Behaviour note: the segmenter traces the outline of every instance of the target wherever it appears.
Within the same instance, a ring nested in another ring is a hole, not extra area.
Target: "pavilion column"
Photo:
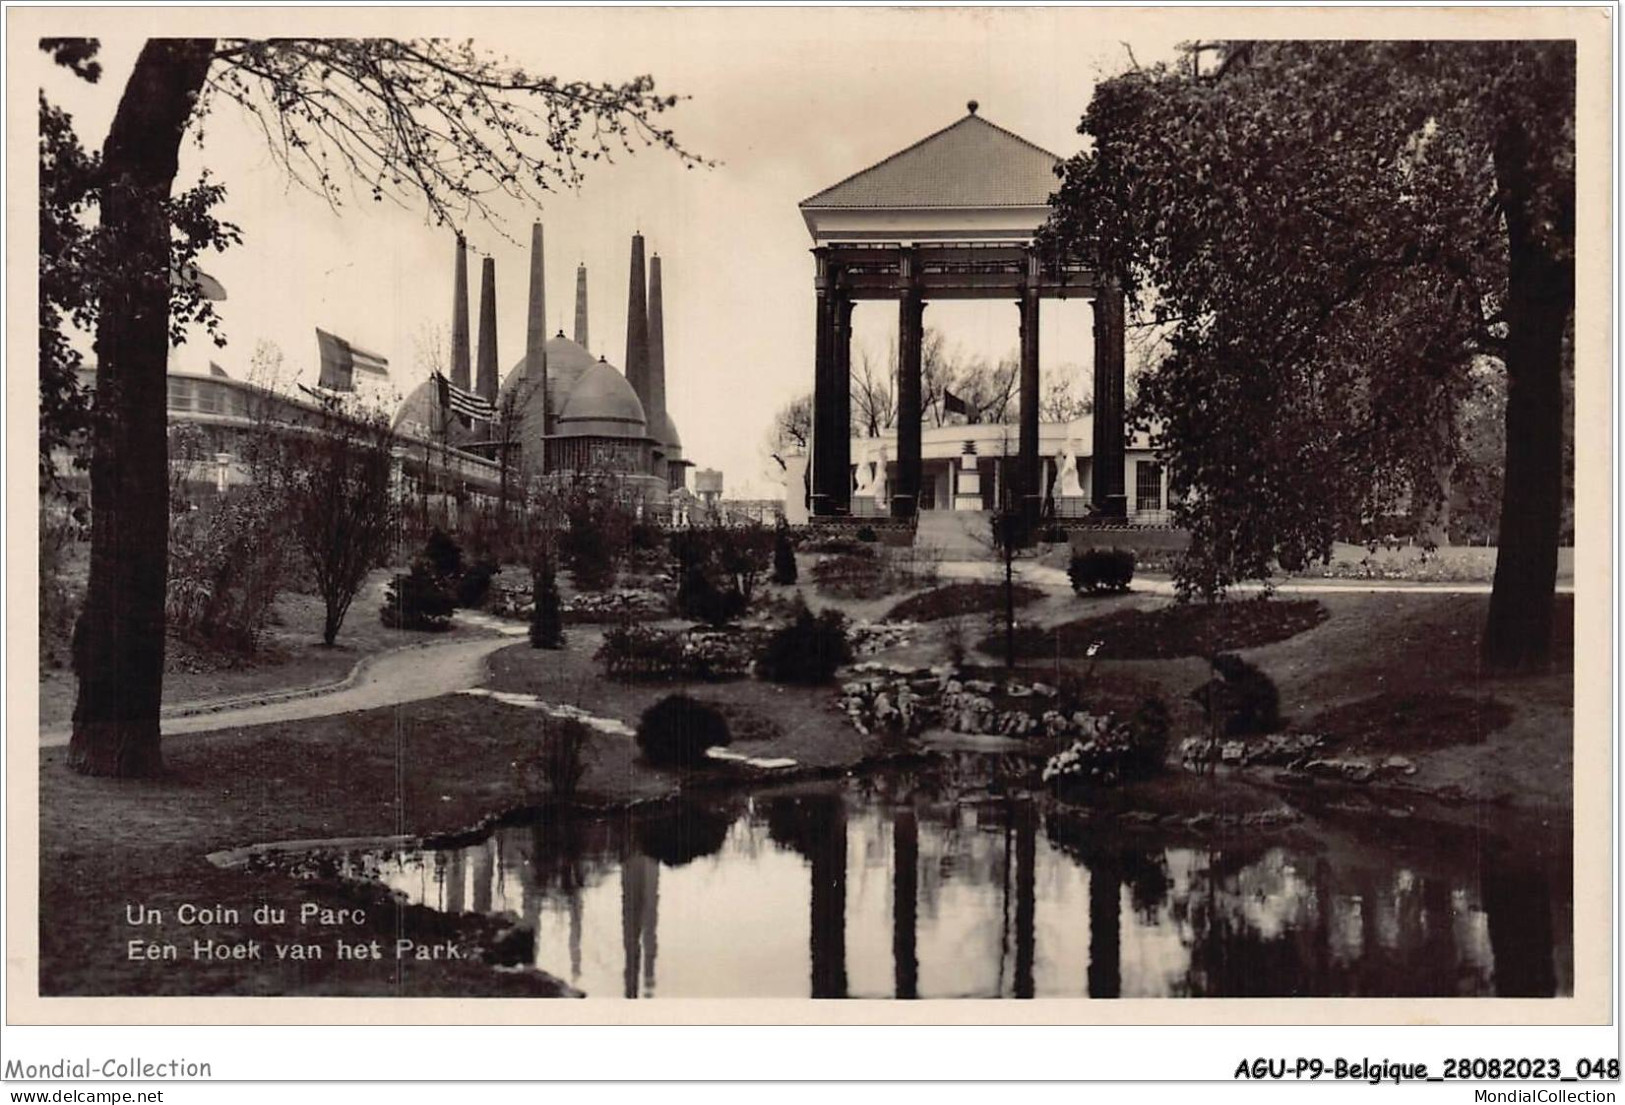
[[[848,500],[849,470],[842,462],[843,455],[848,452],[850,405],[841,403],[850,386],[838,379],[835,370],[835,291],[831,285],[827,253],[820,249],[813,251],[817,257],[812,460],[812,509],[816,516],[831,516],[843,512],[840,505]]]
[[[832,471],[838,471],[842,476],[833,492],[835,513],[843,515],[850,513],[852,485],[851,472],[851,427],[850,422],[851,400],[851,351],[852,319],[855,303],[845,292],[836,292],[831,303],[832,353],[831,383],[834,397],[832,416],[840,425],[829,444],[835,455],[828,461]]]
[[[897,427],[898,477],[891,504],[893,518],[912,518],[916,513],[920,492],[922,469],[921,385],[923,341],[923,313],[926,305],[918,289],[907,286],[900,295],[900,310]]]
[[[1038,521],[1040,508],[1039,406],[1040,402],[1039,357],[1039,334],[1040,300],[1037,288],[1029,285],[1018,304],[1020,311],[1020,357],[1018,455],[1018,485],[1015,490],[1019,498],[1024,533],[1030,533]]]
[[[1123,289],[1115,279],[1107,278],[1092,303],[1094,326],[1093,490],[1093,506],[1096,513],[1115,518],[1126,518],[1125,469],[1125,310]]]

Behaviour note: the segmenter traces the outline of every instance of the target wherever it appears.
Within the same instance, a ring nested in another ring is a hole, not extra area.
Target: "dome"
[[[675,424],[667,411],[661,411],[656,414],[656,424],[650,428],[650,436],[656,439],[662,445],[667,461],[682,459],[682,443]]]
[[[432,380],[424,380],[414,388],[398,406],[392,422],[392,429],[399,434],[431,440],[438,444],[442,415],[437,390]],[[459,419],[453,417],[446,429],[446,443],[454,447],[481,437]]]
[[[567,437],[594,436],[643,439],[648,431],[643,407],[632,386],[617,369],[601,359],[580,374],[559,414],[557,425],[558,436]]]
[[[549,405],[556,417],[582,374],[597,362],[587,349],[565,337],[562,331],[546,342]],[[502,399],[508,398],[525,380],[525,360],[522,356],[510,370],[502,384],[500,395]],[[527,409],[532,401],[528,396],[525,403]]]

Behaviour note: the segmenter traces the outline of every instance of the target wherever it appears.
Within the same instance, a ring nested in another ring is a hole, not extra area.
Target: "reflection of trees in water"
[[[1424,876],[1405,866],[1389,869],[1343,864],[1273,848],[1190,852],[1189,873],[1176,884],[1169,905],[1169,920],[1178,926],[1191,959],[1179,992],[1195,996],[1448,996],[1488,992],[1482,950],[1459,942],[1458,912],[1468,907],[1469,896],[1455,894],[1450,878],[1433,872]]]
[[[692,801],[679,801],[663,807],[656,812],[638,817],[633,824],[633,833],[638,849],[644,854],[669,867],[680,867],[696,859],[715,854],[721,850],[737,815],[731,810],[721,810]]]
[[[918,997],[918,957],[917,953],[918,907],[919,832],[917,815],[913,807],[902,807],[894,815],[893,842],[893,932],[894,994],[899,999],[913,999]]]
[[[653,858],[630,850],[621,863],[622,936],[624,956],[623,981],[625,997],[653,996],[655,989],[655,969],[658,947],[657,942],[660,864]]]
[[[1483,874],[1482,888],[1494,961],[1493,982],[1497,996],[1545,997],[1555,994],[1557,985],[1554,952],[1555,939],[1552,918],[1552,877],[1533,861],[1498,855],[1487,864]]]
[[[838,793],[773,797],[764,803],[767,826],[774,842],[803,856],[811,865],[810,946],[812,998],[846,997],[845,928],[847,823],[844,801]]]
[[[1122,846],[1064,811],[1052,811],[1045,824],[1046,834],[1052,846],[1081,863],[1088,872],[1089,962],[1087,973],[1087,995],[1093,998],[1117,998],[1122,994],[1122,887],[1129,886],[1131,906],[1142,924],[1153,924],[1165,905],[1172,885],[1163,851]]]

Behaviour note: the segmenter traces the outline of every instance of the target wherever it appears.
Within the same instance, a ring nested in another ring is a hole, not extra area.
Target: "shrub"
[[[1060,544],[1067,543],[1069,539],[1067,531],[1062,525],[1052,524],[1045,527],[1040,534],[1040,541],[1052,544]]]
[[[858,529],[855,535],[857,540],[869,543],[877,542],[879,539],[878,534],[872,526],[865,524]]]
[[[764,678],[780,683],[814,684],[829,682],[838,668],[851,659],[852,652],[846,629],[845,618],[841,611],[830,609],[816,616],[803,604],[798,603],[790,623],[769,638],[758,659],[757,670]]]
[[[645,761],[654,766],[694,766],[706,762],[706,749],[731,743],[726,718],[715,707],[685,695],[671,695],[650,706],[641,716],[636,735],[636,741]]]
[[[774,537],[772,582],[781,585],[790,585],[796,583],[798,575],[794,546],[788,526],[780,525],[776,531]]]
[[[533,648],[558,649],[564,646],[561,603],[556,581],[556,571],[551,557],[544,552],[538,559],[532,576],[533,594],[529,638]]]
[[[1195,690],[1191,697],[1201,705],[1210,722],[1217,725],[1228,737],[1272,732],[1280,727],[1278,690],[1269,676],[1259,668],[1235,654],[1219,654],[1211,661],[1217,676]]]
[[[639,520],[630,525],[628,538],[630,547],[640,552],[648,552],[661,549],[665,545],[663,529],[658,525],[644,520]]]
[[[270,493],[233,495],[220,498],[204,508],[180,513],[171,519],[169,571],[166,588],[166,619],[168,626],[186,638],[248,651],[256,647],[269,618],[274,601],[295,573],[296,552],[280,497]]]
[[[677,611],[682,616],[699,620],[713,626],[725,625],[743,613],[747,605],[745,597],[731,583],[719,584],[705,567],[699,564],[691,564],[683,570],[676,598]]]
[[[759,524],[753,523],[745,526],[720,529],[712,533],[713,560],[720,572],[731,579],[734,589],[748,606],[754,595],[756,584],[772,565],[775,547],[774,532]]]
[[[567,526],[560,536],[560,552],[579,589],[595,591],[607,589],[614,584],[619,566],[630,544],[635,518],[628,507],[602,491],[585,485],[574,491],[572,499],[566,508]]]
[[[458,607],[469,609],[479,609],[484,605],[491,589],[492,580],[500,568],[495,560],[481,559],[469,565],[458,579],[455,588],[456,603]]]
[[[435,576],[440,579],[449,579],[462,573],[463,559],[462,549],[454,537],[437,527],[428,535],[422,555]]]
[[[447,628],[455,606],[454,596],[438,576],[428,558],[418,558],[413,564],[409,573],[396,575],[388,585],[385,602],[380,611],[381,620],[387,627],[410,630],[439,631]]]
[[[586,752],[591,738],[591,728],[581,721],[573,718],[547,719],[542,735],[541,748],[536,760],[537,769],[554,797],[565,798],[574,795],[585,772],[587,764]]]
[[[1098,549],[1092,548],[1073,553],[1069,567],[1069,575],[1074,591],[1078,593],[1097,593],[1103,591],[1127,591],[1133,578],[1135,563],[1134,552],[1126,549]]]

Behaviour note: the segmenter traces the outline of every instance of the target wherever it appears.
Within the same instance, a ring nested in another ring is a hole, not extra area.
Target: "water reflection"
[[[382,880],[406,897],[438,909],[514,914],[536,931],[537,964],[595,996],[1029,997],[1550,995],[1569,991],[1571,883],[1546,873],[1556,869],[1464,847],[1456,856],[1430,842],[1358,843],[1335,829],[1317,832],[1314,844],[1195,847],[1136,836],[1134,844],[1023,798],[965,792],[940,778],[892,776],[718,801],[666,804],[619,819],[548,818],[461,849],[348,857],[349,873]]]

